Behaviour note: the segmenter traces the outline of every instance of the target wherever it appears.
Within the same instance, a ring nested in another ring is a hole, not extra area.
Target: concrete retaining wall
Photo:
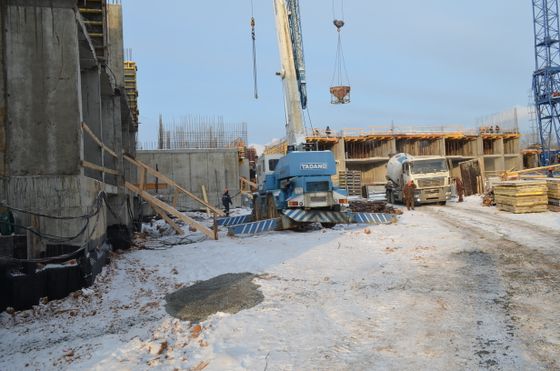
[[[205,186],[208,194],[209,202],[213,205],[221,207],[221,196],[225,187],[229,187],[230,195],[234,196],[234,205],[238,206],[240,202],[239,191],[239,163],[237,149],[186,149],[184,150],[169,150],[137,151],[137,159],[153,167],[158,168],[160,172],[171,178],[186,189],[202,198],[202,186]],[[180,210],[195,209],[201,209],[200,205],[185,197],[180,197],[177,206]],[[168,189],[159,190],[159,193],[165,196],[166,201],[170,202],[173,195],[173,189]],[[149,175],[146,183],[154,183],[155,179]]]
[[[80,71],[77,22],[74,7],[76,2],[68,1],[57,1],[57,7],[22,5],[18,5],[10,0],[4,10],[5,33],[4,58],[4,70],[6,74],[7,106],[6,137],[6,175],[67,175],[80,173],[80,136],[79,131],[81,102],[79,87]]]

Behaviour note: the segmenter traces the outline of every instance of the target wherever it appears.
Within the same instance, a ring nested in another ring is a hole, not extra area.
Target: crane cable
[[[256,35],[255,28],[256,24],[254,16],[254,7],[253,0],[251,0],[251,20],[250,24],[251,28],[252,48],[253,68],[254,91],[254,95],[255,99],[258,99],[258,83],[257,66],[257,62],[256,39]]]
[[[342,27],[345,25],[344,16],[344,0],[340,0],[340,12],[341,13],[337,14],[335,3],[336,0],[332,0],[333,23],[337,29],[338,40],[337,43],[337,48],[331,84],[342,85],[349,84],[349,79],[344,54],[342,43],[341,32]],[[340,18],[337,16],[340,15]]]

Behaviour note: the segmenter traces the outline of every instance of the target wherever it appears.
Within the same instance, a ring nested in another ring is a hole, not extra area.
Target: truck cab
[[[414,198],[416,204],[421,204],[436,203],[445,204],[451,195],[451,177],[450,172],[446,158],[441,156],[413,156],[401,153],[392,157],[387,166],[387,174],[388,182],[386,186],[388,199],[392,202],[398,201],[402,202],[404,198],[403,193],[404,186],[408,181],[412,180],[416,186]]]

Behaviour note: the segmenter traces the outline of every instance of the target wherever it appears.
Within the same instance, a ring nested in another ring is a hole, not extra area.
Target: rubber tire
[[[438,205],[445,206],[446,205],[447,201],[442,201],[438,203],[440,204]]]
[[[336,225],[336,223],[320,223],[323,228],[327,229],[331,229],[335,227]]]
[[[395,205],[395,194],[393,190],[390,190],[389,193],[389,202],[393,205]]]

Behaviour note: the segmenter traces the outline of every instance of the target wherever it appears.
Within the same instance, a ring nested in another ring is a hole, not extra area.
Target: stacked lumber
[[[505,181],[496,184],[494,188],[495,201],[498,209],[514,213],[531,213],[546,212],[548,209],[548,190],[546,181],[542,180],[521,180],[519,181]]]
[[[352,171],[351,170],[347,171],[339,171],[339,184],[340,188],[346,189],[349,196],[361,196],[362,192],[361,177],[361,172],[356,170]]]
[[[548,193],[548,200],[550,205],[558,207],[560,206],[560,178],[549,178],[551,179],[547,179]]]

